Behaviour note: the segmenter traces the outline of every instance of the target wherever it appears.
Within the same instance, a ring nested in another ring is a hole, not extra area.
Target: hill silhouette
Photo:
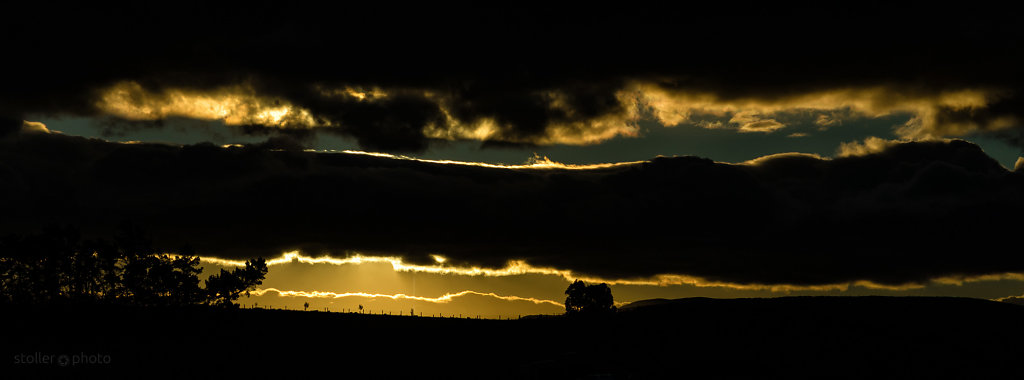
[[[686,378],[976,378],[1021,377],[1024,370],[1018,363],[1022,353],[1024,306],[973,299],[908,297],[795,297],[768,299],[694,299],[646,301],[627,306],[615,314],[589,318],[526,318],[519,320],[482,320],[206,307],[146,307],[134,305],[0,305],[0,311],[12,326],[3,342],[6,370],[46,375],[137,377],[291,376],[298,372],[333,374],[338,377],[400,378]],[[39,352],[43,354],[108,354],[111,363],[73,366],[13,364],[11,357]]]

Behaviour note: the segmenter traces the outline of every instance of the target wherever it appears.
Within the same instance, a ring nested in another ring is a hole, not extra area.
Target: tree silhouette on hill
[[[213,275],[205,282],[208,295],[208,303],[221,306],[233,306],[232,302],[236,300],[243,294],[249,297],[249,291],[256,286],[261,284],[268,270],[265,260],[262,257],[257,259],[246,261],[244,268],[236,268],[229,272],[229,271],[222,269],[219,274]]]
[[[592,315],[610,313],[616,310],[610,288],[607,284],[603,283],[595,285],[588,285],[584,282],[580,280],[576,280],[566,289],[565,293],[567,297],[565,302],[566,314],[571,315]]]
[[[122,303],[145,305],[175,305],[206,304],[229,305],[241,294],[262,283],[267,271],[265,261],[261,258],[246,263],[246,267],[212,276],[207,282],[207,289],[199,287],[201,270],[199,258],[191,248],[182,248],[177,255],[159,254],[141,229],[125,222],[112,241],[101,239],[84,241],[76,228],[48,226],[36,235],[9,235],[0,240],[0,301],[19,303],[84,302]]]

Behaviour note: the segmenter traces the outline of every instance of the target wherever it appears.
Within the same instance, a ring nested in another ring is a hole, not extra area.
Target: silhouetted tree
[[[187,249],[172,260],[171,265],[173,270],[171,283],[176,287],[168,294],[172,303],[183,304],[191,304],[204,302],[206,298],[206,293],[199,285],[199,276],[203,269],[199,267],[200,261],[198,256],[193,255],[194,251]]]
[[[205,298],[199,285],[198,275],[203,271],[199,266],[199,259],[195,256],[178,256],[172,257],[166,254],[135,257],[126,264],[124,272],[124,282],[126,295],[139,304],[167,305],[174,304],[190,304],[202,302]]]
[[[307,303],[306,301],[303,305],[304,307],[304,311],[308,311],[309,305],[308,301]]]
[[[208,303],[221,306],[237,306],[232,303],[236,300],[243,294],[249,297],[249,291],[256,286],[261,284],[268,270],[264,258],[257,258],[257,259],[246,261],[244,268],[236,268],[231,271],[221,269],[220,273],[209,277],[205,282],[208,295]]]
[[[565,293],[567,296],[565,303],[566,313],[572,315],[589,315],[610,313],[616,310],[610,288],[607,284],[603,283],[596,285],[588,285],[584,282],[580,280],[576,280],[566,289]]]
[[[185,249],[177,256],[158,254],[140,228],[124,223],[112,243],[104,240],[82,241],[77,230],[72,227],[45,227],[41,234],[24,236],[12,235],[0,240],[0,299],[7,301],[43,303],[61,301],[88,302],[126,302],[148,305],[171,305],[192,304],[206,301],[206,295],[199,286],[199,260],[191,249]]]
[[[181,250],[179,255],[158,254],[152,246],[151,241],[139,227],[129,224],[123,224],[119,233],[115,238],[117,252],[110,253],[119,261],[120,288],[115,290],[119,297],[126,299],[133,303],[147,305],[176,305],[200,303],[206,301],[206,297],[199,285],[199,274],[203,271],[199,266],[199,259],[191,248],[187,247]]]

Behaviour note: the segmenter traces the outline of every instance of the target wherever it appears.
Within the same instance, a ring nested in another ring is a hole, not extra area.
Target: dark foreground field
[[[19,378],[37,375],[84,378],[242,377],[255,378],[500,378],[616,379],[621,378],[955,378],[1024,378],[1024,307],[974,299],[930,298],[837,297],[723,300],[693,299],[649,303],[604,319],[542,318],[507,321],[400,317],[271,310],[162,309],[119,306],[0,306],[5,324],[2,339],[3,373]]]

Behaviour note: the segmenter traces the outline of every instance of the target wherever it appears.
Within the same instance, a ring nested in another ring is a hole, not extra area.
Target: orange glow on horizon
[[[865,280],[833,284],[809,285],[777,284],[746,284],[710,281],[694,276],[674,274],[661,274],[645,278],[623,279],[603,278],[578,274],[566,269],[549,268],[532,266],[523,260],[511,260],[502,268],[463,267],[445,264],[447,259],[439,255],[431,255],[438,264],[430,265],[407,264],[398,256],[365,256],[358,254],[344,258],[336,258],[328,256],[312,257],[303,255],[298,251],[290,251],[277,258],[267,260],[267,266],[280,265],[290,263],[344,265],[357,265],[365,263],[386,263],[391,265],[394,271],[448,275],[499,277],[534,274],[556,276],[571,282],[578,279],[590,283],[605,283],[610,285],[655,286],[689,285],[700,287],[719,287],[740,290],[765,291],[785,293],[799,291],[847,291],[852,285],[870,289],[897,291],[923,288],[925,284],[912,283],[897,285],[880,284]],[[1024,279],[1024,275],[1012,273],[965,277],[956,277],[952,276],[933,279],[935,283],[946,284],[1004,279]],[[212,257],[200,257],[201,262],[223,266],[244,266],[244,261],[224,259]]]
[[[479,292],[470,290],[466,290],[455,293],[447,293],[438,297],[430,297],[416,296],[404,294],[380,294],[360,292],[350,292],[342,293],[319,291],[305,291],[281,290],[274,288],[268,288],[264,289],[257,289],[250,292],[254,296],[262,296],[269,292],[273,292],[282,297],[329,298],[335,299],[338,298],[357,297],[366,298],[387,298],[393,300],[408,300],[442,304],[451,302],[455,298],[470,295],[476,295],[488,297],[506,301],[525,301],[540,305],[543,304],[548,304],[559,307],[564,307],[563,303],[551,300],[531,298],[531,297],[509,296],[505,296],[489,292]]]

